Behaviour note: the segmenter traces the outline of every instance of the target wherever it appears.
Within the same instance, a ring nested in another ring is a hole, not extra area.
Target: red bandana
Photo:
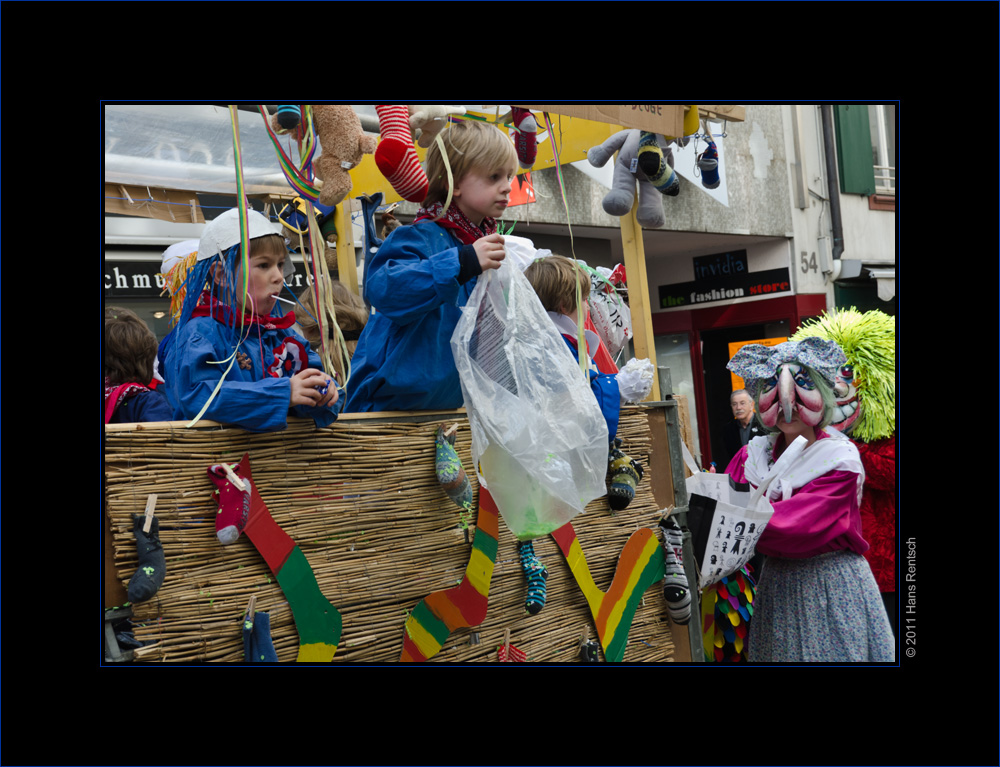
[[[451,229],[463,244],[472,244],[481,237],[495,233],[497,229],[496,219],[489,217],[484,218],[481,227],[477,227],[454,203],[442,215],[443,207],[442,202],[437,202],[426,208],[419,209],[414,220],[431,219],[443,227]]]
[[[111,385],[106,377],[104,383],[105,423],[109,423],[112,416],[119,406],[127,399],[143,391],[149,391],[148,387],[144,385],[136,383],[129,383],[118,385]]]
[[[197,317],[211,316],[218,321],[231,326],[234,313],[231,308],[215,299],[207,291],[202,294],[198,304],[192,312],[192,318]],[[244,312],[242,326],[255,324],[259,325],[266,330],[283,329],[290,327],[295,323],[295,317],[294,312],[289,312],[280,317],[265,317],[255,314]]]

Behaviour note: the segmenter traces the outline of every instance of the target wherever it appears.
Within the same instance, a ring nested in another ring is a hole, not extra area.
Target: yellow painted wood
[[[637,196],[629,215],[620,217],[620,225],[626,273],[629,290],[629,304],[632,318],[634,355],[638,359],[648,358],[654,365],[654,376],[652,389],[646,401],[656,401],[660,399],[660,395],[655,347],[651,319],[651,311],[641,226],[637,223],[636,215],[638,200]]]
[[[573,117],[550,115],[560,162],[564,164],[586,159],[587,152],[591,147],[601,143],[622,128],[618,126]],[[353,198],[364,194],[371,195],[382,191],[385,205],[402,200],[378,169],[373,155],[364,155],[360,163],[350,171],[353,188],[349,195]],[[556,163],[551,139],[546,137],[539,144],[533,171],[553,167]],[[427,150],[415,145],[415,152],[422,163],[425,159]],[[539,113],[536,117],[539,123],[539,136],[545,132],[544,117]],[[492,121],[496,115],[480,115]],[[506,131],[506,126],[500,125],[501,129]]]
[[[356,255],[354,247],[354,235],[349,206],[349,200],[345,200],[336,206],[335,219],[338,236],[337,241],[337,250],[338,280],[356,295],[360,295],[358,281]]]

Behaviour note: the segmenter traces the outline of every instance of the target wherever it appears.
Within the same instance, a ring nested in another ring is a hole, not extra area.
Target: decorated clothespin
[[[149,534],[154,515],[154,512],[157,499],[157,494],[150,494],[148,497],[145,512],[145,517],[143,527],[143,532]]]
[[[239,478],[228,464],[223,463],[222,466],[228,480],[241,491],[246,491],[246,484]]]
[[[498,658],[500,662],[525,662],[528,656],[521,650],[510,644],[510,632],[508,627],[504,634],[504,643],[498,647]]]

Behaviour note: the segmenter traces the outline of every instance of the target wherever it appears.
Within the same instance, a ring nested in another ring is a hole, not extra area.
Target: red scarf
[[[220,322],[229,326],[233,324],[232,320],[234,313],[230,307],[214,298],[209,292],[203,292],[198,304],[192,312],[192,318],[210,316]],[[265,317],[245,311],[242,320],[242,326],[257,324],[266,330],[283,329],[293,326],[295,320],[294,312],[289,312],[280,317]]]
[[[414,221],[429,219],[445,228],[451,229],[463,244],[472,244],[481,237],[495,233],[497,229],[497,223],[495,219],[490,217],[485,217],[481,226],[476,226],[454,203],[444,212],[442,202],[437,202],[426,208],[419,208]]]

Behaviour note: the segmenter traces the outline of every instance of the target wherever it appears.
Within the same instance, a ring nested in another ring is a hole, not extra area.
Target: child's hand
[[[497,269],[505,258],[504,239],[500,234],[495,233],[476,240],[473,245],[479,261],[480,266],[484,272],[489,269]]]
[[[290,406],[305,405],[320,407],[333,405],[338,401],[339,395],[336,385],[322,371],[312,368],[302,370],[291,378]],[[325,386],[330,386],[325,395],[318,390]]]

